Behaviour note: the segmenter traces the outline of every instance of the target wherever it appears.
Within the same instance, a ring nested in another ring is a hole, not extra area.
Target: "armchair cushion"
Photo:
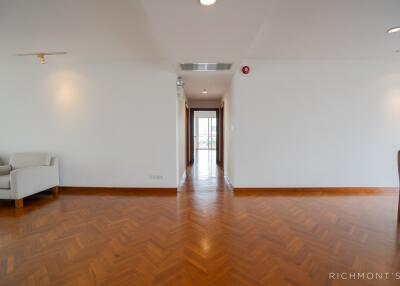
[[[17,153],[13,153],[10,159],[10,165],[11,165],[13,169],[17,169],[22,168],[37,166],[48,166],[50,165],[51,157],[50,153],[38,152],[21,152]]]
[[[6,165],[4,166],[0,166],[0,176],[7,175],[9,175],[11,171],[11,167],[10,165]]]
[[[0,178],[0,189],[10,189],[10,175],[1,175]]]

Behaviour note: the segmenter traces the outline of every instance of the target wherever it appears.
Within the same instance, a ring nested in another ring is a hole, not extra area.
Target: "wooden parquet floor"
[[[124,191],[90,190],[61,191],[57,198],[53,198],[50,193],[43,193],[26,199],[24,209],[14,209],[12,202],[0,202],[0,285],[72,285],[305,285],[400,285],[400,281],[391,276],[387,279],[329,280],[329,272],[340,273],[358,272],[373,273],[391,273],[400,272],[400,244],[397,220],[397,192],[374,193],[364,192],[353,194],[292,192],[272,193],[257,191],[232,192],[217,169],[211,179],[192,170],[181,190],[177,193],[169,191]]]

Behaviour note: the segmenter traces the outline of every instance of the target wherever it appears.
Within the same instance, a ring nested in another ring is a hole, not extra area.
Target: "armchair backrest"
[[[37,166],[49,166],[50,164],[51,158],[51,154],[46,152],[19,152],[17,153],[13,153],[11,156],[10,161],[10,165],[11,165],[13,169],[17,169],[21,168]]]

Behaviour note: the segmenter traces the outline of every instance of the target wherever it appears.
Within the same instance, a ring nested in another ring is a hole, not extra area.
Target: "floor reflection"
[[[216,163],[216,150],[196,150],[194,164],[187,168],[187,177],[184,183],[179,190],[183,191],[212,192],[226,190],[226,186],[222,170]]]
[[[216,173],[217,166],[216,161],[216,150],[196,150],[195,155],[194,165],[193,172],[193,176],[199,180],[208,180],[211,178],[215,178],[217,174]]]

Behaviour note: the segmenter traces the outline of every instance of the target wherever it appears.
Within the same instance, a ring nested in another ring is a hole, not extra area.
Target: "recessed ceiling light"
[[[215,4],[216,2],[216,0],[200,0],[200,3],[205,6],[209,6]]]
[[[205,94],[207,94],[209,92],[205,89],[200,93]]]
[[[395,26],[397,27],[393,27],[388,30],[387,31],[388,34],[399,32],[400,32],[400,26]]]

